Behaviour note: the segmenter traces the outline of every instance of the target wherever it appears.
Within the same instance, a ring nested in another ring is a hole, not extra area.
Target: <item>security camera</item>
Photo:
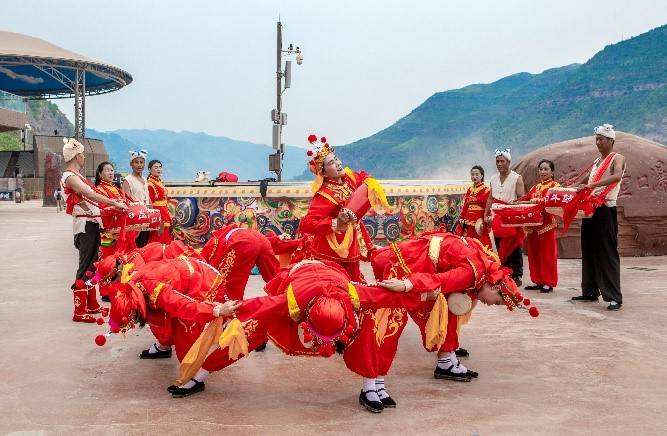
[[[300,65],[304,62],[303,61],[304,58],[302,53],[298,53],[296,57],[296,62],[299,66]]]

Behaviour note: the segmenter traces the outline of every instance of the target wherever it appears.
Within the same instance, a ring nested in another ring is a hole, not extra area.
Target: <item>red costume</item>
[[[558,255],[556,234],[558,223],[556,217],[542,210],[543,224],[540,226],[527,228],[528,235],[527,239],[528,259],[531,279],[535,284],[556,287],[558,280],[557,261]],[[544,203],[544,198],[549,188],[560,187],[560,184],[552,179],[545,182],[541,182],[533,186],[525,196],[528,200],[535,200],[539,203]]]
[[[489,229],[483,218],[485,209],[490,193],[490,189],[482,181],[479,184],[469,187],[465,194],[464,201],[459,217],[459,225],[456,229],[456,234],[460,236],[472,237],[479,240],[486,246],[491,247],[491,243],[489,235]],[[482,220],[482,235],[478,234],[476,228],[478,220]]]
[[[364,377],[373,378],[377,376],[378,366],[377,346],[371,346],[375,336],[363,335],[363,331],[374,331],[364,327],[365,323],[374,323],[374,313],[381,308],[398,308],[415,309],[421,304],[421,296],[418,292],[398,293],[375,286],[353,285],[344,270],[336,263],[307,260],[296,264],[289,270],[285,269],[264,287],[270,296],[247,299],[235,313],[243,328],[243,335],[247,341],[246,350],[251,350],[271,339],[285,354],[301,356],[331,356],[337,343],[344,346],[343,360],[350,370]],[[221,348],[208,355],[202,367],[209,371],[219,370],[235,362],[239,355],[235,354],[231,356],[229,348]]]
[[[280,263],[276,258],[271,244],[267,238],[256,230],[241,228],[235,224],[231,224],[214,232],[201,251],[201,255],[204,260],[218,270],[223,277],[225,290],[228,297],[233,300],[242,300],[247,283],[253,266],[257,265],[263,279],[267,282],[277,275],[280,268]]]
[[[430,233],[415,239],[393,244],[380,250],[372,261],[373,270],[377,280],[382,280],[390,278],[408,279],[419,289],[440,289],[441,294],[446,295],[458,292],[465,292],[470,298],[473,304],[476,300],[476,290],[486,281],[496,283],[503,280],[514,287],[514,282],[505,276],[497,256],[476,239],[455,236],[449,233]],[[458,316],[448,310],[446,334],[443,342],[431,340],[427,325],[435,302],[430,301],[423,304],[418,310],[410,311],[410,315],[420,329],[424,347],[428,351],[451,352],[458,348],[458,334],[460,327],[468,321],[471,312]],[[389,370],[397,349],[398,341],[407,321],[407,312],[398,310],[393,312],[387,317],[389,324],[388,332],[377,345],[382,346],[379,374],[385,375]],[[433,346],[434,342],[442,342],[441,347]]]
[[[118,250],[118,234],[103,231],[101,231],[101,238],[99,259],[101,260],[114,253]],[[123,201],[125,198],[121,190],[119,189],[113,184],[106,181],[102,180],[97,187],[98,191],[109,198]],[[122,248],[126,251],[130,251],[136,248],[136,245],[133,237],[126,237],[126,247]],[[101,288],[100,289],[100,295],[107,295]]]
[[[150,235],[149,242],[160,242],[164,244],[167,244],[172,241],[171,216],[168,209],[168,199],[167,190],[160,178],[150,175],[147,180],[148,192],[152,208],[159,210],[162,220],[163,229],[161,234],[157,234],[160,232],[151,232]]]
[[[339,183],[323,176],[323,168],[325,157],[333,152],[333,148],[326,142],[326,138],[322,137],[318,145],[316,135],[310,135],[308,140],[315,147],[307,153],[312,158],[309,162],[309,168],[316,177],[312,187],[314,194],[307,214],[300,222],[299,231],[304,237],[304,247],[308,257],[336,262],[345,269],[353,281],[364,282],[359,265],[360,260],[368,260],[373,249],[373,244],[364,225],[361,221],[362,216],[357,216],[355,221],[351,223],[344,229],[338,229],[334,227],[335,220],[354,192],[368,177],[364,172],[354,173],[346,167]]]

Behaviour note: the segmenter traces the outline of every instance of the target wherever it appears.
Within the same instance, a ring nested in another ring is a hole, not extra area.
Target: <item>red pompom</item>
[[[321,137],[320,139],[321,143],[325,143],[327,142],[326,137]]]
[[[523,304],[526,306],[529,306],[531,303],[530,299],[526,298],[523,300]]]
[[[79,279],[78,278],[75,282],[75,289],[82,289],[86,287],[86,286],[83,280]]]
[[[539,315],[539,311],[537,307],[533,306],[529,308],[529,314],[533,317],[538,317]]]
[[[310,342],[314,339],[313,338],[312,334],[308,333],[304,333],[303,338],[305,343]]]
[[[308,141],[311,143],[315,142],[317,140],[317,136],[313,134],[310,134],[308,137]]]
[[[85,276],[90,278],[91,277],[95,274],[91,271],[86,271]]]
[[[349,341],[349,337],[347,335],[343,334],[337,339],[341,342],[345,344],[347,344]]]
[[[334,351],[332,347],[329,343],[326,343],[319,348],[319,354],[324,357],[328,357],[332,356]]]
[[[309,156],[309,157],[313,155],[313,151],[312,150],[308,150],[307,152],[307,156]]]
[[[120,329],[118,328],[120,327],[115,326],[111,327],[111,332],[115,334],[119,333]]]
[[[107,317],[109,314],[109,310],[108,308],[104,308],[101,313],[102,317]]]
[[[520,300],[524,298],[522,294],[521,293],[517,293],[515,294],[518,299]]]
[[[106,337],[103,335],[97,335],[95,338],[95,342],[98,346],[102,346],[105,345],[106,341]]]
[[[101,316],[100,318],[97,318],[96,323],[99,325],[103,325],[105,321],[104,320]]]

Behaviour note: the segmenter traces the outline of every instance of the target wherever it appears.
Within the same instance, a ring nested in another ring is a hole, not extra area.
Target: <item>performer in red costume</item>
[[[337,263],[326,261],[304,260],[283,271],[266,285],[265,289],[270,296],[245,300],[236,312],[236,319],[230,322],[221,334],[219,326],[209,327],[194,344],[181,366],[180,382],[184,382],[196,372],[190,386],[203,385],[202,376],[230,365],[256,346],[270,339],[288,355],[330,357],[336,348],[343,351],[343,358],[347,367],[364,378],[359,400],[362,405],[372,412],[381,412],[384,407],[376,393],[375,380],[377,373],[377,347],[368,347],[359,334],[363,328],[356,319],[364,312],[374,313],[377,309],[402,307],[415,310],[421,303],[422,295],[417,287],[411,293],[392,292],[387,290],[407,291],[413,288],[409,281],[390,280],[382,283],[384,287],[353,284],[345,271]],[[215,345],[212,353],[210,345],[220,337],[219,345]],[[233,336],[235,341],[228,341]]]
[[[276,258],[269,239],[256,230],[239,227],[236,223],[214,231],[202,250],[201,255],[204,260],[218,270],[223,277],[225,292],[230,299],[237,300],[243,300],[244,293],[252,268],[257,265],[263,279],[267,282],[273,278],[280,269],[280,263]]]
[[[148,263],[152,263],[179,258],[186,258],[196,261],[204,262],[200,255],[190,247],[179,241],[173,241],[169,244],[151,243],[126,253],[115,253],[107,257],[98,263],[95,278],[100,284],[100,290],[113,297],[114,291],[125,286],[132,274]],[[172,323],[171,318],[165,312],[155,311],[149,311],[147,321],[157,341],[147,349],[143,350],[139,357],[145,359],[171,358],[173,341]]]
[[[476,239],[456,236],[451,234],[434,232],[415,239],[393,244],[378,251],[372,261],[373,270],[377,280],[393,278],[406,278],[418,289],[439,288],[441,293],[435,304],[430,302],[409,313],[420,329],[426,351],[438,351],[437,365],[434,372],[434,378],[468,381],[477,376],[476,372],[469,370],[459,363],[455,351],[458,347],[458,331],[467,322],[477,299],[490,305],[506,304],[511,311],[523,300],[507,271],[502,268],[496,255]],[[378,373],[383,376],[388,373],[397,348],[398,340],[407,321],[407,312],[401,309],[378,315],[386,320],[378,324],[388,326],[384,335],[378,337],[378,344],[381,348]],[[538,309],[533,307],[529,310],[532,316],[538,316]],[[434,322],[438,318],[447,322]],[[529,300],[524,300],[525,305],[530,305]],[[384,396],[379,385],[379,395]]]
[[[99,164],[97,168],[94,183],[97,189],[104,195],[111,199],[120,201],[124,201],[125,198],[122,191],[113,184],[115,170],[112,163],[106,161]],[[118,234],[109,232],[101,228],[100,240],[99,259],[101,260],[119,251]],[[130,251],[136,248],[134,238],[126,237],[124,243],[125,246],[120,248],[123,251]],[[108,294],[105,287],[100,287],[99,291],[103,301],[109,302]]]
[[[168,199],[167,190],[161,179],[162,169],[162,163],[158,160],[151,160],[148,165],[149,175],[147,182],[149,197],[152,208],[159,210],[162,218],[162,226],[160,230],[155,232],[150,232],[149,242],[159,242],[167,245],[172,239],[172,230],[171,226],[172,220],[168,207]]]
[[[299,231],[304,237],[304,246],[308,257],[333,261],[341,265],[354,281],[363,283],[364,279],[359,267],[360,260],[369,260],[374,247],[366,229],[361,220],[363,216],[357,216],[350,210],[345,207],[352,195],[367,179],[368,175],[362,172],[353,172],[348,168],[343,169],[341,162],[336,156],[333,149],[327,142],[325,136],[319,139],[313,134],[307,138],[313,148],[307,153],[310,158],[308,165],[315,178],[311,188],[314,194],[307,214],[300,222]],[[378,201],[373,206],[381,207]]]
[[[85,163],[84,146],[74,139],[64,138],[63,155],[66,165],[61,178],[61,185],[66,204],[66,212],[73,217],[73,224],[74,244],[79,252],[79,263],[75,281],[72,287],[74,299],[74,308],[73,321],[91,323],[95,322],[94,314],[100,313],[102,309],[97,301],[95,286],[86,278],[91,275],[94,269],[94,263],[97,259],[100,241],[100,206],[110,206],[120,210],[128,209],[126,205],[118,199],[113,199],[106,196],[84,177],[80,172]]]
[[[487,247],[491,247],[491,242],[489,236],[489,230],[488,225],[483,221],[484,212],[490,192],[489,187],[484,184],[484,168],[478,165],[474,165],[470,170],[471,180],[473,184],[466,192],[460,214],[456,231],[457,235],[470,237],[478,239]]]
[[[558,223],[556,217],[543,210],[543,224],[537,227],[527,228],[527,237],[528,259],[531,279],[534,285],[526,286],[525,290],[539,290],[543,293],[550,293],[557,284],[558,280],[558,267],[557,262],[558,254],[556,234]],[[547,190],[561,185],[553,179],[554,165],[551,160],[541,160],[538,165],[540,182],[533,186],[525,196],[526,199],[518,203],[544,203]]]

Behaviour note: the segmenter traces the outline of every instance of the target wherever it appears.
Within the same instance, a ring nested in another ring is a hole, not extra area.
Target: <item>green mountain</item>
[[[345,164],[358,169],[364,169],[377,177],[416,178],[464,177],[470,165],[481,162],[487,165],[492,162],[490,151],[499,147],[510,147],[515,158],[546,144],[591,134],[594,126],[608,122],[623,130],[663,143],[667,142],[667,24],[633,38],[606,47],[585,63],[550,69],[538,74],[520,73],[503,78],[491,84],[475,84],[459,89],[436,93],[406,116],[391,126],[371,136],[336,149]]]
[[[87,137],[103,140],[111,159],[119,171],[125,172],[129,171],[129,159],[128,150],[147,149],[149,159],[158,159],[163,162],[165,180],[189,181],[194,179],[197,171],[205,170],[210,172],[213,177],[222,171],[232,172],[238,175],[240,181],[261,179],[276,176],[268,171],[268,155],[273,152],[271,146],[200,133],[186,132],[177,132],[166,130],[133,130],[125,129],[108,132],[102,132],[88,129]],[[304,150],[293,147],[287,147],[285,160],[283,177],[290,178],[302,171]]]

